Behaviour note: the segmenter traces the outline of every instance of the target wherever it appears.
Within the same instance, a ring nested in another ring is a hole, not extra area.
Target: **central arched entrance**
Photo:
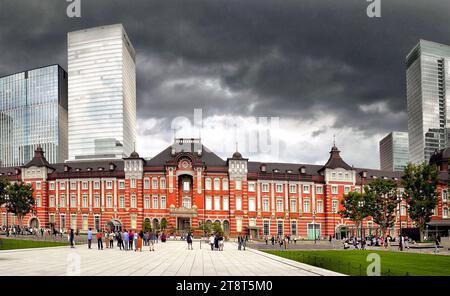
[[[39,225],[39,220],[35,217],[34,217],[30,219],[29,223],[29,227],[32,228],[39,228],[40,224]]]
[[[118,231],[122,231],[122,225],[121,221],[120,221],[116,219],[113,219],[107,222],[107,229],[110,231],[114,232]]]

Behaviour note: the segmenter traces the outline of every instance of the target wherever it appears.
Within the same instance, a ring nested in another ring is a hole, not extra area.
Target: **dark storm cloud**
[[[265,1],[260,0],[148,1],[126,0],[82,1],[82,18],[70,20],[65,13],[67,2],[60,0],[46,1],[0,0],[0,75],[58,62],[66,68],[66,32],[83,28],[114,23],[123,23],[137,51],[138,91],[138,115],[140,119],[170,117],[193,113],[193,108],[203,107],[205,116],[219,114],[269,116],[314,120],[318,110],[337,116],[334,128],[352,127],[368,134],[406,128],[405,68],[404,59],[409,50],[422,38],[450,44],[450,28],[448,24],[449,0],[413,1],[382,1],[382,19],[369,19],[366,15],[367,2],[363,0],[332,1],[303,0]],[[360,107],[384,104],[382,112]]]

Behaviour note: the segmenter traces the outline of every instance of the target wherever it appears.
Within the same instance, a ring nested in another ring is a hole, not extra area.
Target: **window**
[[[256,211],[256,202],[254,197],[248,199],[249,203],[249,211]]]
[[[339,180],[342,180],[343,179],[343,175],[344,174],[340,173],[338,175]]]
[[[60,182],[60,188],[61,190],[65,190],[65,182]]]
[[[70,182],[70,189],[72,190],[76,190],[77,188],[77,183],[75,181],[71,181],[73,182]]]
[[[212,210],[212,200],[211,196],[207,196],[206,199],[206,206],[205,204],[206,210]]]
[[[160,181],[160,189],[166,189],[166,180],[165,178],[161,178]]]
[[[165,196],[161,196],[161,204],[160,208],[162,209],[166,209],[166,198]]]
[[[49,207],[55,207],[55,198],[54,196],[50,196],[49,199]]]
[[[60,217],[60,228],[64,230],[66,229],[66,216],[63,214],[61,214]]]
[[[323,194],[323,186],[316,186],[316,193],[319,194]]]
[[[41,182],[36,182],[36,190],[41,190]]]
[[[214,199],[214,210],[220,210],[220,196],[215,196]]]
[[[295,198],[291,198],[293,199],[290,199],[290,210],[291,212],[295,212],[297,211],[296,206],[297,206],[297,202]]]
[[[338,194],[338,186],[332,186],[332,194]]]
[[[303,202],[303,210],[305,213],[309,213],[310,211],[310,203],[309,199],[305,199]]]
[[[332,175],[332,179],[335,180],[336,178],[336,173],[333,172]]]
[[[132,229],[136,229],[137,227],[137,216],[136,214],[132,214],[131,216],[130,214],[131,223],[131,227]]]
[[[55,190],[55,183],[54,182],[50,182],[49,187],[50,190]]]
[[[210,178],[206,178],[205,183],[205,190],[211,190],[211,180]]]
[[[214,190],[216,190],[216,191],[220,190],[220,179],[216,178],[214,180]]]
[[[240,180],[236,180],[235,182],[236,186],[236,190],[241,190],[242,188],[242,181]]]
[[[228,211],[229,209],[229,201],[228,197],[223,197],[223,210]]]
[[[283,202],[282,198],[277,198],[276,203],[276,211],[279,212],[283,212]]]
[[[278,193],[282,193],[283,191],[283,185],[281,184],[276,184],[276,192]]]
[[[324,200],[317,200],[317,213],[322,213],[324,212],[323,201]]]
[[[63,208],[66,206],[65,197],[65,195],[61,195],[60,198],[60,207]]]
[[[443,218],[448,218],[448,208],[444,207],[446,208],[443,208]]]
[[[406,215],[406,206],[405,205],[401,205],[401,215],[404,216]]]
[[[131,178],[130,181],[130,188],[136,188],[136,179],[135,178]]]
[[[94,229],[96,230],[100,230],[100,216],[94,216]]]
[[[265,183],[263,183],[262,186],[262,192],[269,192],[269,184]]]
[[[291,232],[292,236],[297,236],[297,221],[293,220],[291,222]]]
[[[112,189],[113,187],[112,181],[107,181],[106,184],[106,189]]]
[[[295,184],[291,184],[289,187],[289,192],[292,193],[296,193],[296,185]]]
[[[344,189],[344,193],[347,194],[350,192],[350,187],[349,186],[345,186]]]
[[[248,183],[248,191],[251,192],[255,192],[255,183]]]
[[[107,208],[111,208],[113,207],[112,196],[113,195],[109,194],[106,197],[106,206]]]
[[[338,209],[338,200],[334,199],[332,201],[332,213],[337,213]]]
[[[447,190],[443,190],[442,193],[442,200],[443,202],[447,202],[448,198],[448,192]]]
[[[119,189],[125,189],[125,181],[121,180],[120,182],[119,180]]]
[[[126,205],[125,204],[125,197],[124,195],[120,195],[119,198],[119,207],[123,209],[123,207],[124,209]]]
[[[82,229],[83,231],[87,231],[89,227],[88,226],[88,217],[87,215],[83,215],[82,218]]]
[[[144,189],[150,189],[150,182],[149,178],[145,178],[144,181]]]
[[[283,234],[283,221],[279,220],[277,222],[277,235],[282,236]]]
[[[149,195],[145,195],[144,200],[144,209],[149,209],[150,207],[150,197]]]
[[[83,194],[82,201],[82,206],[83,208],[87,208],[88,206],[88,198],[87,194]]]
[[[303,193],[310,193],[310,186],[308,185],[303,185]]]
[[[77,205],[76,195],[74,194],[72,194],[71,197],[70,202],[70,206],[71,208],[75,208]]]
[[[347,180],[351,179],[350,178],[348,173],[345,173],[345,179]]]
[[[0,225],[5,226],[7,225],[7,215],[6,213],[2,213],[2,224]]]
[[[94,206],[95,208],[99,208],[100,206],[100,196],[99,194],[95,194],[94,197]]]
[[[263,198],[262,203],[262,208],[264,209],[261,209],[265,212],[268,212],[269,210],[269,199],[267,198]]]
[[[241,218],[237,218],[236,221],[236,229],[238,233],[241,232],[242,232],[242,220]]]
[[[100,190],[100,183],[99,181],[95,181],[94,184],[94,189],[98,190],[99,188]],[[86,181],[82,183],[82,189],[87,190],[88,188],[88,181],[87,183]]]
[[[55,224],[55,215],[53,214],[49,214],[49,222],[53,224]]]
[[[184,181],[183,184],[183,191],[189,191],[190,189],[190,182],[188,181]]]
[[[35,199],[36,207],[40,207],[42,206],[41,199],[41,195],[39,194],[37,194]]]
[[[250,218],[249,221],[249,226],[253,227],[256,226],[256,220],[254,218]]]
[[[132,208],[136,208],[136,193],[132,192],[134,193],[131,193],[131,203],[130,207]]]
[[[153,197],[153,203],[152,208],[154,209],[158,209],[158,197],[159,196],[155,195]]]
[[[263,235],[268,236],[270,233],[270,225],[268,220],[264,220],[263,223]]]
[[[226,191],[227,190],[229,190],[228,181],[228,179],[223,179],[222,182],[222,189]]]
[[[75,230],[77,229],[77,216],[72,214],[71,216],[70,214],[70,218],[71,228]]]
[[[242,200],[241,196],[236,196],[236,210],[242,210]]]

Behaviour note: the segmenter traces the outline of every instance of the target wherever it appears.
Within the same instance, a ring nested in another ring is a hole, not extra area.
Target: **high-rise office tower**
[[[68,157],[67,135],[68,131],[67,96],[67,73],[57,64],[30,70],[6,76],[0,78],[0,166],[19,166],[25,164],[33,158],[35,149],[40,145],[46,153],[46,159],[51,163],[63,162]]]
[[[408,154],[408,148],[409,144],[408,137],[408,133],[404,132],[399,132],[395,131],[390,133],[381,140],[379,144],[380,154],[380,169],[386,171],[403,171],[407,164],[409,159]]]
[[[122,25],[117,24],[76,31],[68,33],[68,40],[69,106],[69,159],[112,158],[127,156],[133,151],[136,138],[136,78],[135,51]]]
[[[406,58],[407,105],[408,113],[409,155],[409,160],[414,163],[418,163],[424,161],[428,162],[435,149],[439,150],[448,146],[448,139],[450,124],[450,46],[423,40],[421,40],[411,51]]]

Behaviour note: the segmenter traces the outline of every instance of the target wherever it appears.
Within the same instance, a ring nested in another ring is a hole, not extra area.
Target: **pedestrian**
[[[217,233],[214,238],[214,247],[215,249],[219,250],[219,237]]]
[[[238,250],[241,250],[242,246],[242,237],[240,234],[238,237]]]
[[[134,234],[133,238],[135,251],[136,251],[138,246],[137,245],[139,236],[138,232],[135,231]]]
[[[70,229],[70,239],[69,237],[71,248],[74,248],[74,233],[73,229]]]
[[[405,246],[405,248],[409,250],[409,237],[407,236],[406,235],[404,240]]]
[[[140,251],[141,253],[142,251],[142,247],[144,235],[143,231],[141,230],[138,235],[137,245],[136,249]]]
[[[109,246],[112,250],[113,249],[114,243],[114,239],[115,235],[114,231],[111,231],[109,235]]]
[[[128,250],[129,242],[129,234],[125,228],[123,235],[123,240],[124,250]]]
[[[128,246],[128,250],[133,250],[133,246],[134,234],[132,230],[130,230],[128,234],[129,239],[128,241],[129,245]]]
[[[99,250],[103,250],[103,244],[102,240],[103,236],[101,231],[98,231],[97,235],[98,249]]]
[[[109,248],[110,243],[108,242],[110,241],[109,234],[106,230],[104,233],[105,247],[108,248]]]
[[[157,240],[157,237],[155,233],[153,232],[151,232],[150,237],[150,251],[155,251],[154,246]]]
[[[274,247],[275,240],[274,236],[271,237],[271,242]]]
[[[404,238],[401,234],[399,237],[399,243],[398,248],[399,246],[399,251],[403,251],[404,239]]]
[[[287,235],[284,240],[284,249],[287,250],[288,249],[289,239]]]
[[[93,235],[91,228],[89,228],[87,236],[88,238],[88,248],[91,249],[91,246]]]
[[[123,235],[121,231],[117,231],[116,235],[117,245],[120,250],[125,249],[123,242]]]
[[[435,254],[439,253],[440,241],[440,236],[437,236],[435,239],[435,250],[434,252]]]
[[[209,240],[209,241],[211,248],[212,252],[214,249],[214,243],[215,239],[213,234],[211,234]]]
[[[190,231],[187,235],[187,238],[186,238],[188,245],[188,250],[193,250],[192,241],[193,243],[192,236],[191,232]]]
[[[267,246],[268,244],[268,238],[269,237],[265,236],[265,242]]]
[[[222,235],[219,235],[218,242],[219,247],[219,251],[223,251],[224,241],[224,239]],[[245,245],[244,248],[245,250]]]

